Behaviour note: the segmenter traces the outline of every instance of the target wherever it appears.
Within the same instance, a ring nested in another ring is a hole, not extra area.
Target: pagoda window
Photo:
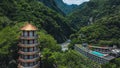
[[[24,44],[27,44],[27,40],[24,40]]]
[[[35,52],[36,51],[36,47],[34,47]]]
[[[26,38],[27,36],[27,32],[25,30],[24,35]]]
[[[39,56],[38,54],[37,57]]]
[[[39,41],[35,40],[35,44],[36,43]]]
[[[24,48],[24,51],[27,52],[27,48]]]
[[[33,58],[35,58],[35,55],[33,55]]]
[[[32,63],[32,67],[34,65],[33,61]]]
[[[36,61],[34,62],[35,64],[36,66]]]
[[[30,59],[33,59],[33,56],[31,54]]]
[[[34,56],[37,57],[37,54]]]
[[[30,44],[33,44],[33,40],[30,40]]]
[[[29,64],[31,65],[29,66],[33,66],[33,62]]]
[[[34,36],[37,36],[36,33],[37,32],[34,32]]]
[[[36,42],[36,40],[34,40],[34,45]]]
[[[34,52],[34,47],[32,48],[33,50]]]
[[[29,57],[25,56],[23,57],[26,59]]]
[[[37,64],[36,60],[35,62],[35,66]]]
[[[34,51],[33,50],[33,48],[30,48],[30,52]]]
[[[33,35],[33,31],[28,32],[30,33],[30,37],[34,36]]]

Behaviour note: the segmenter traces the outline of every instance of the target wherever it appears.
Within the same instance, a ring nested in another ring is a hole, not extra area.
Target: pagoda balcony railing
[[[18,46],[20,47],[29,48],[34,47],[38,45],[39,45],[39,43],[31,44],[25,44],[19,43]]]
[[[20,49],[20,51],[27,52],[31,52],[40,51],[40,49],[38,48],[36,49],[27,51],[24,49],[25,50]]]
[[[18,64],[18,68],[39,68],[39,63],[33,66],[27,67],[21,66],[23,65]]]
[[[36,36],[20,36],[20,39],[37,39],[38,38],[37,34]]]
[[[39,53],[39,48],[37,51],[27,52],[26,52],[19,50],[19,52],[17,53],[24,55],[33,55]]]
[[[32,62],[38,61],[39,57],[37,57],[33,59],[24,59],[19,57],[18,61],[23,62],[29,63]]]

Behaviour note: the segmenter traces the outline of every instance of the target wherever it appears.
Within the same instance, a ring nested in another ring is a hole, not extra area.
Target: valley
[[[118,0],[93,0],[87,1],[79,5],[68,5],[61,0],[0,0],[0,64],[0,68],[17,68],[18,64],[18,59],[19,53],[18,55],[19,47],[16,45],[18,44],[20,40],[19,38],[21,34],[20,28],[26,24],[26,23],[30,23],[38,28],[37,35],[38,33],[38,41],[39,43],[38,48],[40,49],[41,55],[39,59],[40,63],[40,68],[119,68],[120,66],[120,60],[119,56],[115,58],[109,62],[104,64],[100,64],[93,61],[88,58],[78,51],[75,50],[75,44],[81,44],[86,43],[95,47],[111,47],[116,46],[119,50],[120,46],[120,1]]]

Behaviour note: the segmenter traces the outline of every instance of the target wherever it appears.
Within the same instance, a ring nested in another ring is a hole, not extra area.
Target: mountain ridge
[[[51,8],[56,11],[65,16],[66,15],[67,15],[73,11],[79,6],[75,5],[68,5],[61,0],[38,0],[40,1],[45,5],[49,7],[50,8]]]
[[[56,3],[59,8],[67,15],[75,10],[78,6],[79,5],[72,4],[74,5],[69,5],[65,3],[61,0],[55,0]]]
[[[58,9],[56,2],[53,0],[38,0],[48,7],[56,11],[57,12],[58,12],[63,15],[65,15],[64,11],[63,13],[62,11],[59,7]]]
[[[70,15],[68,17],[70,21],[70,23],[69,23],[71,26],[72,27],[76,30],[76,33],[72,35],[71,34],[71,38],[73,38],[74,42],[76,39],[76,43],[82,43],[86,42],[90,44],[97,45],[95,46],[100,46],[104,45],[111,46],[115,45],[119,47],[120,47],[119,45],[120,45],[119,41],[120,39],[119,40],[120,32],[120,26],[117,25],[120,25],[120,21],[119,23],[120,17],[120,0],[98,0],[100,1],[96,0],[91,0],[88,2],[86,2],[82,8],[77,10],[78,11],[74,12]]]
[[[71,33],[71,29],[69,25],[68,23],[67,25],[67,20],[61,15],[49,8],[44,5],[40,2],[35,0],[29,1],[30,0],[23,1],[25,0],[18,1],[10,0],[12,1],[3,0],[5,1],[0,1],[2,5],[0,6],[0,10],[1,12],[0,13],[7,18],[12,21],[22,22],[26,21],[30,21],[35,22],[32,24],[34,24],[40,29],[42,29],[46,31],[47,33],[52,35],[55,39],[57,39],[58,42],[62,42],[66,40],[70,34]],[[5,22],[1,22],[2,24],[1,23],[2,27],[5,23],[6,26],[8,24]],[[14,23],[11,23],[11,25],[14,25]],[[70,33],[68,32],[69,30],[70,32]]]

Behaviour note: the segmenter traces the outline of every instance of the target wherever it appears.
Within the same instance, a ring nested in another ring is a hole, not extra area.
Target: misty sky
[[[90,0],[63,0],[63,2],[69,5],[73,4],[77,4],[78,5],[84,2],[88,1]]]

